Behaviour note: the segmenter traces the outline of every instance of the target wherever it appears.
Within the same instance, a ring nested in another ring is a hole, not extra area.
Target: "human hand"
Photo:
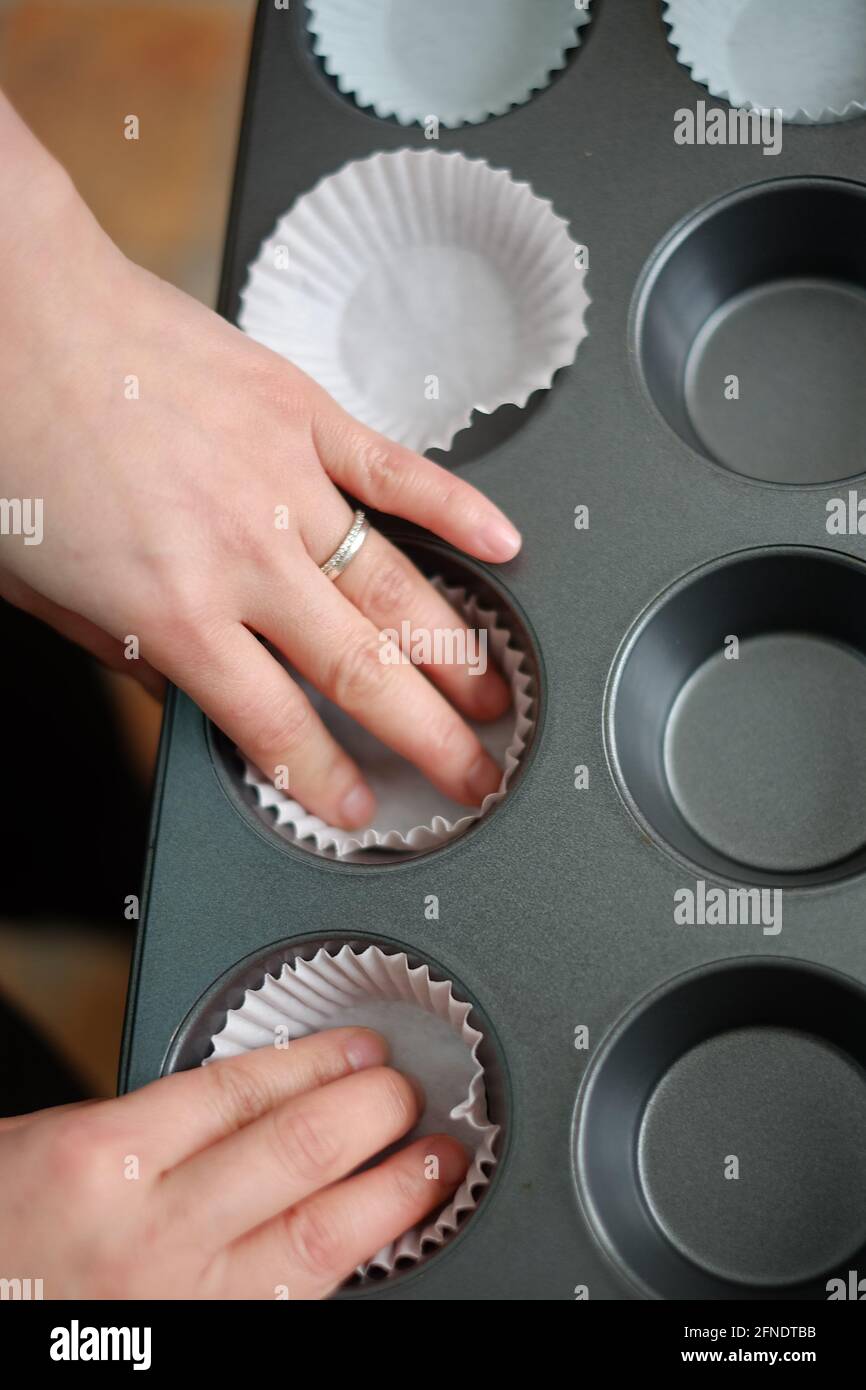
[[[361,1174],[353,1170],[403,1136],[417,1121],[419,1101],[412,1083],[388,1066],[385,1040],[367,1029],[342,1028],[169,1076],[118,1099],[60,1108],[0,1121],[0,1244],[4,1277],[40,1277],[46,1299],[323,1298],[361,1263],[446,1202],[463,1178],[468,1163],[459,1143],[446,1136],[419,1139]]]
[[[36,546],[5,536],[0,551],[0,594],[155,689],[161,673],[182,687],[268,777],[287,769],[292,796],[333,825],[353,828],[369,823],[375,803],[357,767],[336,744],[298,686],[254,634],[264,637],[309,681],[422,771],[446,796],[476,806],[500,784],[501,772],[461,716],[495,719],[509,706],[509,690],[495,669],[471,676],[465,666],[385,664],[379,633],[409,620],[414,630],[463,629],[461,619],[399,551],[374,531],[336,584],[318,570],[350,528],[352,511],[338,487],[375,509],[407,518],[488,563],[511,559],[520,538],[495,506],[465,482],[354,421],[310,378],[171,286],[126,260],[98,227],[67,179],[0,98],[0,137],[12,153],[0,178],[6,213],[0,235],[0,298],[5,323],[0,352],[0,487],[6,497],[44,498],[43,540]],[[139,659],[125,660],[129,637],[137,639]]]

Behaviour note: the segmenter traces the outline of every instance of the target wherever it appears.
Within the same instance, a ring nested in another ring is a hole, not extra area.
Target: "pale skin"
[[[47,1299],[319,1299],[330,1293],[366,1258],[440,1206],[454,1193],[467,1162],[460,1144],[445,1136],[418,1139],[370,1170],[356,1174],[359,1165],[407,1133],[417,1119],[420,1100],[411,1081],[388,1066],[385,1040],[369,1030],[339,1029],[164,1078],[116,1100],[65,1107],[0,1121],[0,1267],[5,1278],[37,1271]]]
[[[357,767],[331,737],[300,688],[257,638],[264,637],[303,676],[421,770],[448,798],[477,807],[502,776],[466,721],[497,718],[509,705],[508,687],[492,667],[481,677],[455,665],[425,669],[381,662],[381,630],[457,628],[462,621],[406,558],[375,530],[336,584],[318,569],[347,533],[354,511],[344,491],[369,508],[407,519],[484,562],[503,563],[517,555],[521,537],[495,505],[454,474],[374,433],[350,417],[306,375],[125,257],[95,222],[68,178],[0,95],[0,492],[5,498],[43,498],[44,539],[28,547],[19,536],[0,537],[0,594],[156,692],[167,677],[184,691],[270,777],[287,768],[292,795],[331,824],[354,829],[369,822],[376,805]],[[161,1080],[123,1099],[0,1122],[0,1228],[5,1268],[41,1271],[47,1296],[274,1297],[273,1286],[288,1285],[292,1297],[322,1297],[367,1256],[444,1202],[463,1176],[466,1155],[447,1137],[424,1139],[361,1176],[348,1174],[413,1127],[418,1105],[410,1083],[386,1066],[382,1040],[369,1044],[377,1060],[353,1066],[340,1032]],[[124,1178],[123,1157],[141,1155],[141,1178]],[[441,1157],[439,1179],[425,1176],[430,1155]],[[127,660],[129,636],[137,638],[138,659]]]

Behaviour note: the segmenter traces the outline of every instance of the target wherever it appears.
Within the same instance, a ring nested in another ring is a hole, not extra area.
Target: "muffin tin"
[[[709,100],[668,40],[661,3],[593,0],[590,22],[550,85],[501,117],[440,130],[435,147],[505,170],[551,204],[589,255],[587,337],[549,391],[472,423],[440,458],[495,499],[523,530],[519,559],[498,570],[472,562],[389,517],[376,522],[426,566],[496,608],[531,660],[535,727],[504,799],[458,838],[428,852],[326,860],[286,842],[255,806],[231,750],[186,697],[173,691],[166,711],[142,924],[131,986],[121,1079],[124,1090],[205,1058],[230,1009],[296,956],[374,945],[453,983],[480,1034],[491,1121],[500,1127],[490,1182],[451,1240],[406,1268],[343,1290],[352,1299],[824,1299],[827,1280],[866,1264],[866,754],[866,525],[856,526],[866,460],[862,381],[866,355],[866,120],[785,124],[781,153],[768,158],[760,145],[678,145],[676,113]],[[358,108],[317,59],[300,3],[285,12],[264,2],[257,19],[219,306],[235,320],[249,267],[280,216],[329,173],[382,151],[429,149],[426,131]],[[739,400],[723,398],[730,375],[739,378]],[[836,510],[853,519],[845,533],[829,522]]]

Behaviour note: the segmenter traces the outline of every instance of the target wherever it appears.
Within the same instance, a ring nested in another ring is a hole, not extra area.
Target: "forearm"
[[[63,383],[69,370],[81,370],[82,347],[87,355],[85,325],[91,306],[102,298],[106,285],[125,262],[88,209],[64,169],[41,144],[0,91],[0,315],[5,329],[0,337],[0,418],[4,440],[0,445],[0,490],[27,491],[21,468],[31,456],[27,420],[36,428],[44,410],[58,410]]]

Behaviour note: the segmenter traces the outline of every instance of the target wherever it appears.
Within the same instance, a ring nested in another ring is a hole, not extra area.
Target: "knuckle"
[[[246,356],[241,369],[241,379],[247,396],[255,402],[256,412],[259,417],[264,413],[276,425],[301,413],[301,393],[289,365],[269,354],[255,349]]]
[[[250,728],[255,746],[265,754],[264,762],[273,761],[272,755],[295,752],[307,742],[313,731],[313,713],[305,699],[293,691],[263,702],[254,698],[234,710],[236,728]]]
[[[458,760],[463,761],[471,750],[467,749],[467,731],[457,716],[437,720],[431,727],[426,741],[433,765],[450,765]]]
[[[280,362],[274,372],[268,375],[266,386],[266,395],[273,412],[274,422],[279,432],[278,438],[284,442],[286,426],[296,430],[296,443],[302,447],[305,454],[314,455],[310,423],[309,393],[303,376],[296,371],[292,364]]]
[[[470,517],[475,509],[473,504],[472,492],[464,483],[458,480],[445,478],[442,482],[438,500],[442,510],[448,512],[457,512],[464,518]]]
[[[347,1068],[344,1053],[330,1045],[323,1047],[316,1047],[311,1050],[307,1060],[307,1076],[310,1088],[316,1090],[343,1076]]]
[[[403,1133],[413,1122],[416,1116],[417,1105],[412,1087],[404,1076],[391,1068],[383,1067],[367,1073],[375,1084],[377,1091],[377,1107],[388,1132]]]
[[[336,660],[331,685],[334,699],[337,704],[349,709],[365,704],[381,685],[386,672],[381,659],[381,645],[375,637],[364,635],[346,643]]]
[[[375,439],[366,439],[357,446],[357,465],[371,495],[380,500],[385,500],[401,488],[406,482],[406,471],[400,462],[396,451],[384,441]]]
[[[274,1151],[278,1162],[293,1180],[300,1179],[317,1187],[322,1185],[334,1170],[342,1147],[338,1135],[324,1123],[317,1123],[301,1108],[274,1112],[271,1134]]]
[[[265,506],[253,513],[224,513],[216,530],[221,555],[224,560],[240,559],[249,562],[262,569],[269,569],[279,554],[273,522],[273,514]]]
[[[185,658],[205,655],[212,649],[213,605],[211,595],[198,584],[169,581],[162,584],[156,599],[155,610],[161,614],[165,630],[172,647],[183,654]]]
[[[400,1212],[414,1212],[419,1206],[424,1195],[424,1190],[428,1185],[422,1171],[423,1159],[418,1159],[418,1168],[409,1166],[404,1162],[395,1165],[390,1181],[393,1204]]]
[[[388,618],[409,608],[413,587],[411,575],[405,566],[397,560],[392,560],[373,573],[369,581],[362,605],[363,609],[373,621]]]
[[[272,1095],[266,1080],[248,1065],[236,1065],[233,1060],[215,1062],[204,1069],[209,1079],[210,1100],[223,1127],[229,1132],[240,1128],[258,1118],[268,1110],[272,1102]]]
[[[338,1278],[345,1272],[344,1239],[332,1215],[327,1213],[318,1203],[308,1202],[291,1210],[285,1217],[286,1235],[290,1258],[290,1267],[296,1266],[316,1280],[332,1280]]]

